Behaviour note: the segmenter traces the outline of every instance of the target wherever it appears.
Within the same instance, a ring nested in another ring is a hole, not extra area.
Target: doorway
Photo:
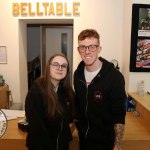
[[[28,78],[28,89],[29,89],[37,78],[43,74],[44,74],[45,67],[48,60],[49,56],[54,54],[55,53],[60,52],[64,53],[67,57],[69,61],[71,73],[70,72],[71,79],[72,81],[72,70],[73,50],[73,24],[28,24],[27,27],[27,58]]]

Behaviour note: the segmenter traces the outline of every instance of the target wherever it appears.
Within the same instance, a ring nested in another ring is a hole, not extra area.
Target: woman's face
[[[60,56],[57,56],[53,58],[50,64],[50,74],[52,83],[55,84],[57,81],[57,83],[61,81],[60,80],[64,79],[66,76],[68,68],[68,63],[66,59],[64,57]]]

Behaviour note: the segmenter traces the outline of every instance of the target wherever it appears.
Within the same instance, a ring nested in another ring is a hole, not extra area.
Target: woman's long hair
[[[70,80],[69,63],[67,58],[64,54],[60,53],[59,53],[52,55],[49,59],[46,66],[44,75],[37,80],[37,83],[41,89],[44,94],[45,106],[46,104],[48,115],[51,119],[52,118],[56,116],[61,115],[63,112],[62,106],[61,106],[57,95],[54,90],[54,86],[51,81],[50,70],[50,64],[55,57],[58,56],[64,57],[67,60],[68,64],[68,68],[67,73],[65,78],[60,81],[61,82],[65,92],[67,95],[67,99],[70,103],[71,105],[73,104],[74,94],[71,84]],[[72,108],[74,107],[72,106],[71,106]]]

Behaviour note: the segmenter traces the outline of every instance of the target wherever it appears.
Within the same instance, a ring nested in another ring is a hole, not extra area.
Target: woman
[[[72,139],[71,130],[70,132],[69,124],[71,120],[72,114],[73,102],[74,94],[72,89],[70,83],[69,64],[67,58],[62,54],[54,54],[49,60],[46,67],[46,71],[44,76],[37,79],[35,83],[28,92],[25,103],[25,111],[27,120],[29,124],[28,135],[27,134],[26,144],[29,150],[69,150],[69,143]]]

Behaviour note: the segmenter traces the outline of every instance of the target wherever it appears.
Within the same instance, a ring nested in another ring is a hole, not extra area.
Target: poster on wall
[[[150,68],[150,39],[138,39],[137,46],[136,62],[136,68],[141,68],[139,67],[146,68]]]
[[[131,39],[131,43],[130,60],[130,72],[150,72],[150,5],[142,4],[133,4],[132,9],[132,24]]]

